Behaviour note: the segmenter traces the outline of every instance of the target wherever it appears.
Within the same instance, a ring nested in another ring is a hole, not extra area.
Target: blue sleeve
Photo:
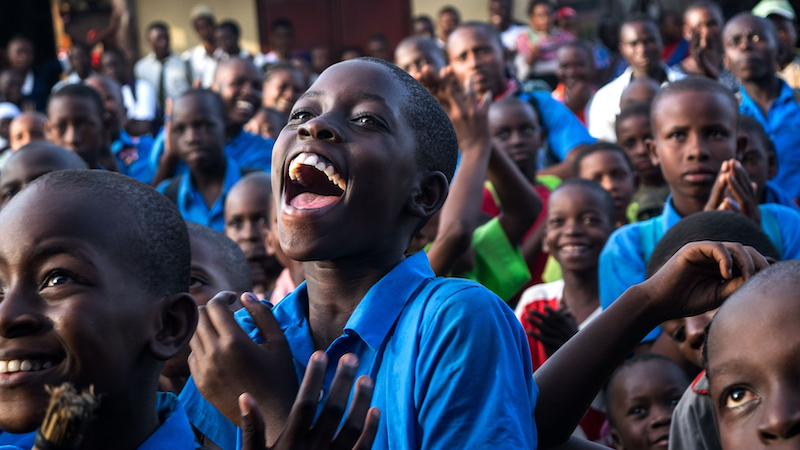
[[[179,404],[185,411],[190,423],[209,439],[224,450],[236,450],[237,429],[236,425],[231,422],[199,393],[192,376],[187,382],[178,399]]]
[[[565,160],[570,151],[579,145],[595,143],[596,139],[591,136],[586,128],[568,108],[558,101],[552,98],[550,93],[542,91],[535,91],[530,93],[535,99],[538,105],[543,125],[546,130],[547,140],[550,148],[561,161]]]
[[[11,433],[0,430],[0,449],[6,449],[6,447],[15,448],[20,447],[26,449],[32,448],[34,444],[35,432],[20,434]]]
[[[621,295],[630,287],[646,280],[646,264],[642,250],[641,237],[637,224],[628,224],[614,231],[607,241],[601,253],[599,263],[599,285],[601,306],[605,310]],[[644,338],[641,342],[654,341],[660,334],[662,330],[658,326]]]
[[[274,141],[258,135],[254,135],[243,131],[240,136],[229,142],[226,146],[226,153],[232,158],[243,168],[259,169],[269,173],[271,169],[271,163]]]
[[[154,174],[157,169],[160,161],[161,156],[164,151],[164,146],[165,132],[163,126],[155,137],[153,141],[149,157],[150,165]]]
[[[779,225],[781,237],[782,251],[782,260],[800,259],[800,213],[786,206],[775,204],[763,204],[762,208],[770,211],[774,216]]]
[[[459,291],[439,304],[435,311],[426,311],[420,331],[420,344],[415,376],[414,402],[418,405],[419,449],[483,448],[535,449],[537,440],[533,415],[538,394],[532,375],[530,354],[525,333],[510,308],[495,295],[484,288],[475,285]]]

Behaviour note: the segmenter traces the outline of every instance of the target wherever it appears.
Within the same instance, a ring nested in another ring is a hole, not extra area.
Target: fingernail
[[[343,355],[341,360],[344,365],[350,368],[354,368],[358,366],[358,362],[356,357],[353,354],[350,353]]]
[[[258,298],[253,294],[249,292],[248,291],[245,295],[245,299],[248,301],[253,302],[258,302]],[[231,303],[233,303],[232,301]]]

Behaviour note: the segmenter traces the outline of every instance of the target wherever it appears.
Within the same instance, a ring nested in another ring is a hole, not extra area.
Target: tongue
[[[330,195],[322,195],[309,192],[304,192],[293,197],[290,201],[291,206],[298,209],[318,209],[330,205],[340,198],[340,196]]]

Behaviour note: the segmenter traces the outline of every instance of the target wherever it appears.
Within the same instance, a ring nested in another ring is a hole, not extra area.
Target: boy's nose
[[[800,404],[800,389],[792,382],[782,382],[782,388],[775,392],[771,392],[769,396],[762,399],[764,411],[759,429],[759,434],[762,441],[766,442],[783,441],[791,439],[800,440],[800,408],[796,405]]]
[[[708,143],[703,139],[697,136],[691,136],[691,134],[686,143],[686,149],[685,154],[687,159],[691,161],[707,161],[710,157],[710,151],[708,147]]]
[[[339,131],[330,122],[330,121],[320,116],[307,121],[298,128],[298,135],[302,138],[336,142],[340,142],[341,137]]]
[[[31,306],[35,301],[29,293],[23,291],[19,288],[13,288],[6,291],[3,299],[0,303],[0,336],[8,339],[23,336],[34,333],[44,326],[45,321],[40,312]]]
[[[651,428],[668,427],[671,423],[673,408],[669,405],[653,405],[651,412],[651,416],[650,425]]]
[[[686,341],[692,348],[696,350],[701,348],[704,342],[708,323],[710,323],[710,318],[705,314],[697,316],[689,317],[685,319],[685,327]]]

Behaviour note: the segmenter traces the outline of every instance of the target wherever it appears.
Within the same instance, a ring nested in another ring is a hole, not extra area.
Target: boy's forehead
[[[623,24],[620,30],[620,35],[629,39],[633,38],[638,39],[644,37],[655,37],[658,33],[656,25],[649,21],[634,21]]]
[[[94,102],[90,98],[70,95],[63,96],[58,96],[51,99],[48,105],[48,116],[61,116],[84,115],[84,114],[93,115],[90,110],[95,108]]]
[[[664,120],[669,120],[681,122],[689,122],[690,118],[697,119],[698,115],[689,115],[689,111],[697,112],[713,108],[717,109],[713,115],[707,114],[701,118],[729,126],[733,129],[737,129],[738,110],[734,109],[732,100],[724,97],[722,93],[697,90],[687,90],[670,93],[659,98],[653,105],[651,115],[653,122],[658,128]],[[703,107],[698,109],[698,104]],[[694,125],[703,125],[698,123]]]
[[[346,61],[332,66],[323,72],[317,80],[302,97],[330,97],[352,102],[364,100],[374,100],[384,104],[389,110],[398,111],[405,101],[408,94],[401,82],[387,68],[371,62],[361,61]]]

